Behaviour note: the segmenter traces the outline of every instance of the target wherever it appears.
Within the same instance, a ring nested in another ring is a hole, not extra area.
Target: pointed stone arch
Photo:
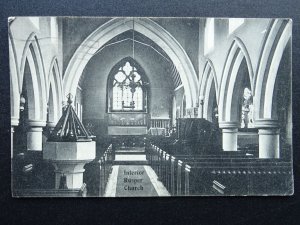
[[[40,123],[44,124],[46,120],[46,115],[47,105],[46,101],[47,97],[46,86],[47,79],[45,75],[44,65],[43,64],[43,60],[40,49],[39,43],[35,33],[32,33],[27,40],[24,48],[21,60],[19,81],[20,85],[20,94],[22,91],[23,82],[28,82],[29,86],[27,86],[27,91],[31,97],[28,97],[27,102],[29,106],[28,119],[33,123]],[[25,73],[29,73],[27,78],[25,77]]]
[[[212,60],[207,59],[204,69],[201,82],[199,86],[199,99],[201,95],[202,96],[204,97],[203,102],[204,103],[203,108],[203,117],[210,121],[212,121],[212,116],[211,116],[213,112],[214,102],[216,100],[218,105],[218,86],[216,74],[214,67],[211,61]]]
[[[278,69],[282,58],[283,53],[286,48],[288,43],[291,38],[292,32],[292,21],[287,19],[285,20],[280,19],[276,19],[272,21],[263,46],[261,56],[257,73],[254,79],[255,85],[255,93],[254,97],[255,111],[255,115],[256,123],[257,125],[259,120],[276,120],[276,111],[274,105],[274,101],[275,83],[277,76]]]
[[[9,49],[10,77],[10,96],[11,116],[11,125],[14,126],[18,126],[19,122],[20,110],[20,96],[19,79],[18,81],[19,73],[18,64],[16,54],[15,47],[12,35],[10,31],[9,32]]]
[[[237,124],[239,120],[238,115],[238,102],[236,98],[238,98],[238,88],[239,84],[238,83],[242,77],[238,73],[239,69],[244,61],[247,66],[250,82],[251,90],[253,90],[253,70],[251,61],[247,50],[241,39],[235,37],[231,46],[228,53],[225,63],[221,80],[219,91],[219,98],[218,100],[219,104],[218,108],[219,114],[219,121],[221,126],[223,122],[232,122]]]
[[[153,41],[164,50],[173,62],[179,74],[185,89],[186,95],[187,107],[191,107],[196,104],[197,96],[197,85],[198,81],[196,73],[190,59],[184,49],[172,35],[162,27],[150,19],[146,18],[136,18],[135,20],[134,29],[138,32],[144,35]],[[75,94],[78,82],[84,68],[95,52],[114,37],[133,28],[133,22],[132,18],[115,18],[102,25],[86,38],[79,47],[78,47],[70,61],[65,72],[63,81],[65,96],[69,93]]]
[[[52,127],[54,127],[58,121],[61,116],[62,112],[62,92],[63,94],[62,85],[62,80],[59,69],[58,64],[57,58],[55,56],[52,60],[48,77],[49,83],[48,82],[47,92],[48,96],[47,100],[49,112],[48,110],[48,119],[47,124]]]

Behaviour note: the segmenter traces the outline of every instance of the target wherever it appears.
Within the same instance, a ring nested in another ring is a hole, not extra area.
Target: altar
[[[112,113],[108,114],[108,135],[125,135],[129,136],[134,135],[146,135],[147,133],[147,114],[145,113]]]
[[[155,127],[151,127],[149,130],[149,134],[151,135],[158,136],[162,136],[166,135],[166,128]]]
[[[147,133],[147,126],[108,126],[108,135],[146,135]]]

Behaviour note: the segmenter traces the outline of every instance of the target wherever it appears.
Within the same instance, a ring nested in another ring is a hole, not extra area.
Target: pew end
[[[215,180],[213,180],[213,184],[212,187],[215,194],[219,194],[223,195],[225,194],[226,186],[225,186],[217,181]]]

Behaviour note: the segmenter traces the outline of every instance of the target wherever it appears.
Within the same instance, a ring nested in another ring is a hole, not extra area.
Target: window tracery
[[[147,83],[143,80],[142,76],[138,70],[132,62],[127,61],[121,65],[114,75],[112,80],[111,103],[111,111],[146,111],[146,98],[147,96],[145,86]]]

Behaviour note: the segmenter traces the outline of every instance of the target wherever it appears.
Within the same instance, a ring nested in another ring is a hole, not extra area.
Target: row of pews
[[[112,170],[113,163],[114,159],[114,155],[112,145],[111,143],[104,152],[102,156],[99,158],[85,165],[85,170],[83,178],[83,180],[87,185],[87,195],[90,196],[95,196],[100,197],[104,195],[109,176]]]
[[[25,152],[27,153],[20,153],[15,156],[12,160],[12,184],[13,190],[30,189],[36,189],[55,188],[55,175],[54,171],[55,169],[52,164],[43,160],[41,154],[32,154]]]
[[[292,173],[292,163],[288,161],[284,161],[279,159],[259,159],[252,156],[247,156],[239,152],[226,152],[215,154],[204,154],[194,155],[180,154],[172,155],[153,144],[148,144],[146,148],[147,158],[150,164],[157,174],[160,180],[173,196],[194,195],[259,195],[267,193],[271,195],[282,194],[291,194],[293,189],[292,182],[293,178]]]

